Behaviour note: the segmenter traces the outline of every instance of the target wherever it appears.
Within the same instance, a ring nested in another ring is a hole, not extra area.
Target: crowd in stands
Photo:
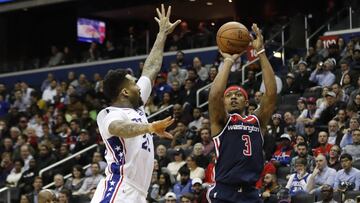
[[[279,198],[287,199],[302,194],[314,194],[318,200],[332,198],[339,192],[359,191],[360,183],[360,117],[360,43],[357,37],[345,43],[340,37],[337,44],[324,48],[320,41],[303,56],[294,55],[289,61],[287,75],[277,75],[278,104],[264,134],[264,155],[266,159],[261,177],[256,185],[266,203],[277,202]],[[84,74],[76,75],[71,70],[66,81],[58,81],[50,71],[40,88],[35,89],[24,82],[17,83],[12,87],[0,83],[0,159],[0,185],[16,188],[21,202],[35,202],[42,187],[49,183],[54,182],[52,190],[60,202],[69,202],[69,199],[80,202],[89,202],[99,181],[103,176],[106,166],[104,159],[105,148],[100,136],[96,122],[97,112],[109,104],[103,94],[101,74],[95,74],[90,79]],[[154,137],[155,149],[155,163],[151,185],[148,192],[148,202],[187,202],[206,203],[206,188],[214,182],[213,170],[215,162],[214,144],[211,138],[210,124],[206,107],[200,108],[196,107],[196,90],[211,83],[221,69],[222,59],[216,59],[215,64],[203,65],[199,56],[189,60],[180,50],[168,68],[168,72],[159,73],[156,79],[152,94],[145,106],[146,113],[149,115],[173,105],[156,118],[172,115],[176,120],[167,130],[174,136],[173,140],[165,140]],[[256,64],[247,73],[247,81],[243,85],[249,94],[249,104],[245,114],[252,114],[259,104],[263,93],[261,79],[254,77],[258,70]],[[94,144],[98,144],[97,148],[68,161],[39,176],[40,170]],[[233,67],[229,82],[239,84],[239,63]],[[134,77],[139,77],[144,62],[139,62],[140,73],[134,73]],[[63,177],[71,172],[71,177],[67,179]],[[204,91],[201,97],[205,98],[208,92]]]

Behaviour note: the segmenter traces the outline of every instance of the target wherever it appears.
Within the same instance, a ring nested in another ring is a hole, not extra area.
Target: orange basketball
[[[220,27],[217,33],[217,35],[216,39],[218,47],[221,51],[225,53],[232,54],[240,53],[247,49],[248,46],[251,40],[251,38],[248,29],[242,24],[238,22],[228,22]]]

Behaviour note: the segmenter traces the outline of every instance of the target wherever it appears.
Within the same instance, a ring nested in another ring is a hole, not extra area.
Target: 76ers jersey
[[[229,185],[254,184],[258,180],[263,169],[263,139],[259,122],[255,115],[251,115],[244,118],[238,114],[231,114],[225,126],[218,136],[213,138],[215,146],[217,157],[215,169],[215,181],[218,182]]]
[[[150,185],[154,161],[154,152],[153,139],[151,134],[145,134],[129,138],[123,138],[110,134],[108,130],[110,124],[114,121],[125,121],[141,123],[148,123],[143,106],[136,110],[129,108],[119,108],[110,106],[100,111],[97,117],[97,122],[99,127],[99,131],[106,146],[106,153],[105,158],[108,165],[105,171],[107,177],[112,177],[116,176],[120,185],[122,181],[128,183],[146,194],[147,191]],[[137,83],[141,90],[141,96],[144,102],[145,103],[151,91],[151,84],[149,78],[141,77]]]

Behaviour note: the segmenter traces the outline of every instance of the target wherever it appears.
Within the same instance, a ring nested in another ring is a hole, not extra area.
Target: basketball
[[[248,46],[251,40],[251,38],[248,29],[242,24],[238,22],[228,22],[220,27],[217,33],[216,39],[218,47],[223,53],[233,54],[240,53],[247,49]]]

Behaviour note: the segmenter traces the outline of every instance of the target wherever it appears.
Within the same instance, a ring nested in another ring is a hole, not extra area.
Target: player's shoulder
[[[110,107],[107,107],[101,110],[98,114],[97,118],[100,119],[98,118],[103,118],[105,117],[114,115],[115,116],[120,114],[122,115],[126,115],[130,113],[132,109],[128,108],[121,108],[109,106]]]

